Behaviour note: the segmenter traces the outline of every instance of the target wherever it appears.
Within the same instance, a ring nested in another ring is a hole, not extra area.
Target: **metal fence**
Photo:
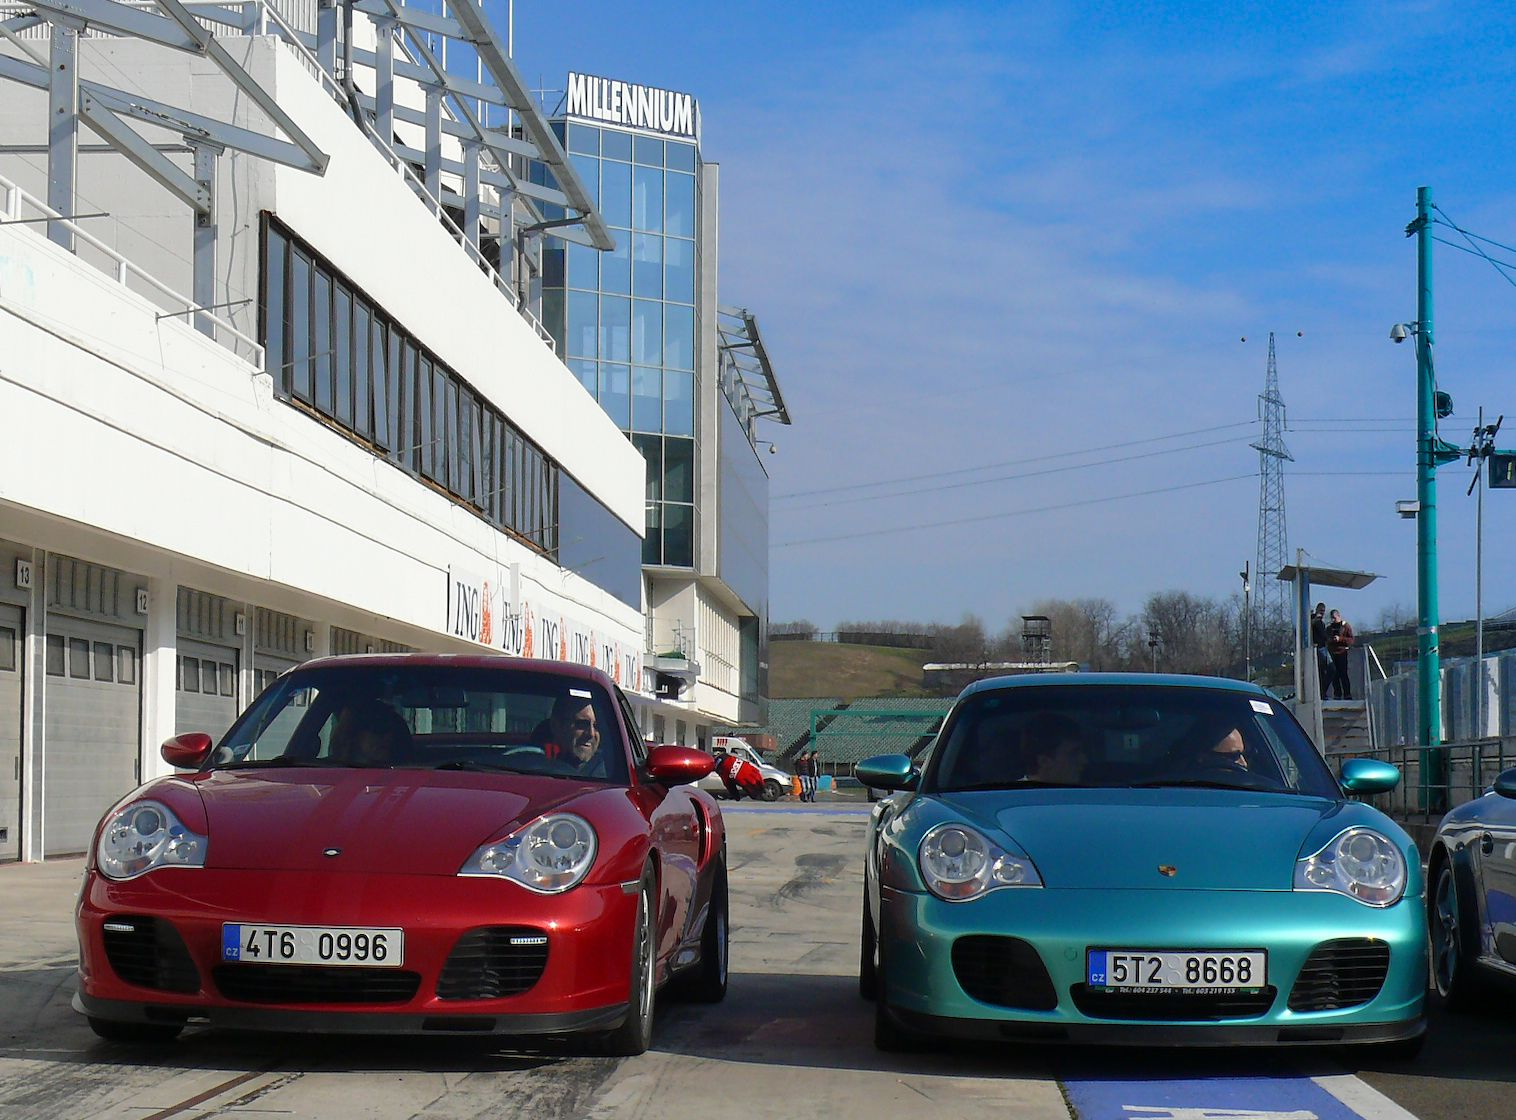
[[[1364,799],[1399,820],[1433,822],[1449,809],[1479,797],[1489,788],[1498,774],[1516,764],[1516,737],[1492,737],[1450,741],[1430,749],[1412,745],[1381,745],[1366,754],[1398,766],[1403,774],[1400,784],[1391,792]],[[1339,756],[1331,756],[1327,761],[1337,763]],[[1364,757],[1364,752],[1357,752],[1351,757]]]

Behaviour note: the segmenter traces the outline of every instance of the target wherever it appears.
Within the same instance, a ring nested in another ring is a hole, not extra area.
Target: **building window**
[[[265,221],[264,341],[269,353],[288,357],[281,370],[272,370],[283,395],[306,405],[409,472],[429,480],[490,521],[552,554],[558,535],[558,465],[517,431],[510,422],[375,306],[371,300],[307,249],[270,217]],[[605,347],[629,360],[632,342],[631,299],[622,297],[607,310],[596,308],[600,297],[590,291],[576,293],[570,316],[570,349],[586,350],[578,373],[593,392],[598,389],[592,360]],[[630,409],[627,367],[613,388]]]
[[[45,669],[47,676],[61,676],[65,675],[66,651],[65,639],[60,635],[49,634],[46,638],[45,649]]]
[[[69,638],[68,643],[69,674],[70,678],[87,680],[91,678],[90,656],[90,642],[80,638]]]
[[[135,684],[136,678],[136,669],[137,651],[131,647],[117,646],[117,682],[124,684]]]
[[[114,678],[113,666],[114,658],[114,648],[110,643],[93,643],[92,651],[94,663],[93,672],[94,679],[98,681],[111,682]]]
[[[190,692],[199,692],[199,659],[180,655],[178,660],[179,674],[180,679],[179,684],[181,691]]]
[[[632,180],[632,225],[634,229],[661,232],[663,227],[663,171],[661,167],[634,166]]]

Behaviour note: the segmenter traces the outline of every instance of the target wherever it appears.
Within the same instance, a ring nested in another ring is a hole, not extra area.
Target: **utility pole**
[[[1250,682],[1252,678],[1251,663],[1251,618],[1250,595],[1250,564],[1246,560],[1243,571],[1239,573],[1243,588],[1243,610],[1242,614],[1244,653],[1244,680]]]
[[[1416,235],[1418,252],[1417,361],[1418,595],[1418,714],[1423,807],[1436,811],[1445,808],[1446,760],[1441,751],[1441,692],[1436,515],[1436,469],[1438,458],[1433,358],[1432,242],[1432,201],[1430,188],[1422,186],[1417,191],[1417,218],[1407,231]]]
[[[1482,406],[1480,406],[1472,444],[1468,453],[1469,463],[1477,465],[1469,489],[1471,493],[1477,489],[1476,520],[1476,665],[1474,690],[1475,704],[1475,738],[1484,738],[1487,732],[1485,711],[1486,691],[1484,675],[1484,621],[1482,599],[1483,490],[1482,483],[1486,460],[1495,453],[1494,440],[1503,422],[1503,413],[1493,425],[1484,425]]]

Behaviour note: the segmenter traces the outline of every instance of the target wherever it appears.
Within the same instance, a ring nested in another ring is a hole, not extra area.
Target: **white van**
[[[723,754],[731,753],[757,766],[762,774],[764,781],[763,800],[773,802],[792,791],[794,779],[792,775],[764,761],[751,746],[738,738],[726,736],[716,736],[711,739],[710,753],[719,758]],[[719,775],[714,772],[698,782],[698,787],[721,796],[726,792],[726,787]]]

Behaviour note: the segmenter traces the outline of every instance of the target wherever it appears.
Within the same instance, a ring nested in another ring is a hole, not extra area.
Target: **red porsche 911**
[[[163,745],[164,758],[189,772],[156,779],[132,792],[106,814],[95,835],[78,908],[79,988],[74,1003],[98,1035],[116,1041],[171,1041],[187,1025],[305,1032],[579,1035],[597,1052],[630,1056],[649,1047],[656,993],[667,986],[697,1000],[720,1001],[727,984],[728,915],[724,828],[715,800],[692,785],[713,767],[705,752],[677,746],[644,747],[628,700],[604,673],[587,667],[493,656],[397,654],[319,659],[279,677],[215,745],[207,734],[181,734]]]

